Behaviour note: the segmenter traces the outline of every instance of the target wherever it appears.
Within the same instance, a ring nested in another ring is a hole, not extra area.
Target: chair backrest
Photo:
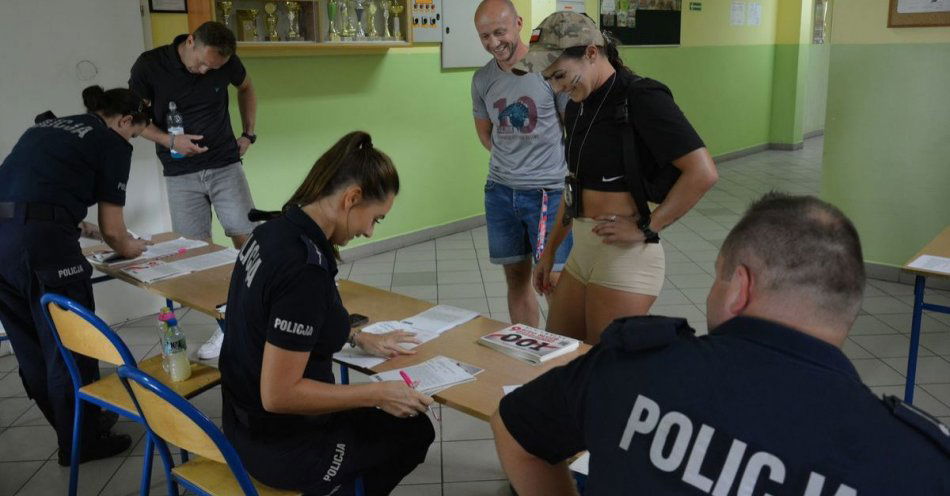
[[[41,305],[48,319],[54,335],[62,347],[74,352],[116,365],[137,365],[128,348],[119,336],[104,322],[93,313],[75,301],[64,296],[48,292],[41,297]]]
[[[128,385],[140,415],[144,420],[150,432],[159,439],[201,456],[227,465],[246,494],[257,494],[248,474],[232,445],[212,421],[192,404],[156,379],[136,368],[121,365],[118,370],[119,377]]]

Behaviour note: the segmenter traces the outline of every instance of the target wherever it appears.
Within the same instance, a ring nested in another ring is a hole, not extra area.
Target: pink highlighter
[[[400,370],[399,373],[401,377],[407,385],[411,388],[415,389],[415,383],[411,378],[404,370]],[[429,412],[431,412],[433,416],[437,421],[441,421],[440,417],[435,412],[430,405],[428,408]]]

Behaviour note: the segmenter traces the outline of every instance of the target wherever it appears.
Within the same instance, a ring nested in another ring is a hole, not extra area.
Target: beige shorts
[[[614,245],[604,244],[599,236],[591,232],[597,221],[587,218],[574,218],[572,228],[574,243],[570,256],[566,263],[565,270],[585,285],[594,284],[621,291],[658,296],[662,288],[665,275],[665,256],[661,243],[639,243],[632,245]]]

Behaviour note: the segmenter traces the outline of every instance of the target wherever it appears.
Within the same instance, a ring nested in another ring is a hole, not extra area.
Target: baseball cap
[[[605,39],[592,19],[586,15],[574,12],[562,11],[547,16],[532,33],[529,44],[529,50],[526,56],[511,68],[516,73],[542,72],[548,67],[568,48],[579,46],[605,46]]]

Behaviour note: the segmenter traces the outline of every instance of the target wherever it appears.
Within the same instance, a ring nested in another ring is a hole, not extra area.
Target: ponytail
[[[398,174],[390,158],[384,153],[373,147],[371,137],[367,132],[355,131],[344,136],[338,141],[315,162],[304,181],[283,207],[285,211],[292,206],[303,206],[330,195],[342,188],[354,184],[360,186],[364,198],[374,201],[383,201],[391,194],[398,194],[399,188]]]
[[[88,112],[97,113],[106,117],[131,115],[133,124],[149,123],[150,118],[149,107],[147,102],[128,89],[122,88],[116,88],[105,91],[100,85],[93,85],[84,89],[82,93],[83,102]]]

